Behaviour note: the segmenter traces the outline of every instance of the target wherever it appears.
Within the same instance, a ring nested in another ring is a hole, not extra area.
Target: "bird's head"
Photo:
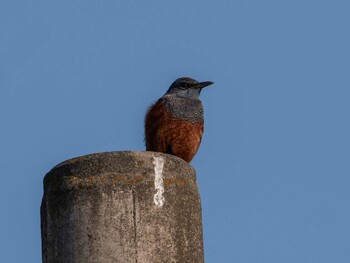
[[[185,77],[178,79],[174,81],[166,93],[166,95],[171,94],[175,95],[182,98],[193,99],[199,99],[199,97],[201,90],[205,87],[213,84],[213,82],[209,81],[203,82],[199,82],[191,78]]]

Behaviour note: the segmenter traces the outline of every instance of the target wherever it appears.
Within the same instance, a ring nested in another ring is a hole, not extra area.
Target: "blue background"
[[[40,224],[39,211],[42,194],[42,177],[56,164],[69,158],[95,152],[119,150],[143,150],[143,118],[148,105],[162,95],[174,79],[187,75],[201,81],[212,80],[216,84],[202,91],[206,123],[202,144],[192,164],[196,168],[202,200],[206,262],[275,263],[350,263],[350,257],[350,155],[349,124],[350,74],[350,2],[338,0],[263,0],[209,1],[161,0],[145,1],[89,0],[31,1],[1,0],[0,5],[0,169],[1,175],[0,262],[41,262]]]

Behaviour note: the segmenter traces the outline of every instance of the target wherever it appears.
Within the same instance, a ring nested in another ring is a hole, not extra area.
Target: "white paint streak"
[[[159,156],[154,156],[153,154],[154,162],[153,160],[155,174],[155,178],[154,183],[156,192],[154,196],[154,202],[157,207],[162,207],[164,204],[165,200],[163,195],[164,191],[163,174],[162,175],[163,169],[164,161],[163,157]]]

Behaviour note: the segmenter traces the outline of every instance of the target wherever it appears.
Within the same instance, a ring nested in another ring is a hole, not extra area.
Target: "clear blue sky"
[[[350,263],[350,125],[349,121],[350,105],[350,1],[303,0],[169,1],[161,0],[145,1],[89,0],[31,1],[1,0],[0,5],[0,168],[1,173],[0,262],[38,263],[41,259],[40,222],[39,214],[43,177],[54,165],[69,158],[96,152],[119,150],[143,150],[143,117],[148,105],[162,95],[174,79],[183,76],[216,82],[202,93],[206,124],[202,145],[192,165],[196,168],[203,209],[204,235],[206,262],[275,263]]]

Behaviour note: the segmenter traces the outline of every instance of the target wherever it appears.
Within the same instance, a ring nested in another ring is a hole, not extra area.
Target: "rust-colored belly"
[[[145,131],[146,151],[152,151],[163,152],[177,156],[188,162],[192,160],[196,153],[200,145],[204,127],[204,122],[197,123],[193,123],[189,121],[172,117],[171,115],[162,104],[159,102],[151,106],[146,115],[145,124]]]

